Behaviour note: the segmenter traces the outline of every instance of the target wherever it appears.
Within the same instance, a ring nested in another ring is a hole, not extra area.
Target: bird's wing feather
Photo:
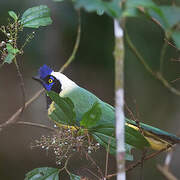
[[[100,121],[101,121],[100,123],[104,122],[109,123],[115,123],[114,108],[106,103],[105,103],[93,94],[85,89],[78,86],[76,86],[72,88],[67,90],[62,91],[60,94],[61,97],[69,97],[73,102],[75,107],[76,117],[77,115],[77,120],[80,121],[84,113],[88,111],[93,105],[96,101],[97,102],[100,104],[102,112],[102,116]]]
[[[140,129],[141,127],[143,131],[144,130],[154,135],[156,135],[160,138],[166,140],[167,142],[174,143],[180,143],[180,137],[178,137],[175,135],[162,130],[158,128],[156,128],[152,126],[142,123],[140,123]],[[126,122],[133,125],[137,127],[137,123],[134,121],[127,119],[126,118]]]

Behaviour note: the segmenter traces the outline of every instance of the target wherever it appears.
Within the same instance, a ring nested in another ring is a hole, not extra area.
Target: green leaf
[[[8,63],[8,64],[12,63],[12,62],[16,55],[19,51],[18,49],[14,48],[13,48],[11,44],[7,43],[6,46],[7,51],[8,53],[4,60],[4,63]]]
[[[13,47],[11,44],[7,43],[6,46],[6,50],[7,48],[8,53],[16,54],[20,51],[18,49],[14,48]]]
[[[141,8],[151,9],[155,9],[153,10],[158,11],[158,6],[156,6],[156,4],[151,0],[137,0],[139,1],[131,0],[127,0],[126,3],[125,10],[123,12],[123,16],[137,16],[141,15],[138,9],[138,8],[142,7]]]
[[[180,47],[180,43],[179,36],[180,31],[175,31],[174,33],[173,27],[178,24],[180,23],[180,8],[176,6],[159,6],[159,8],[161,12],[161,14],[156,12],[157,11],[149,10],[149,14],[160,23],[162,28],[163,28],[167,35],[167,36],[172,37],[175,43],[178,48]]]
[[[70,176],[70,180],[80,180],[81,178],[81,177],[71,173]]]
[[[53,102],[50,106],[48,110],[48,114],[52,120],[53,120],[58,123],[62,124],[71,125],[75,125],[76,123],[76,115],[74,109],[74,105],[70,98],[67,97],[63,98],[59,96],[60,95],[52,91],[48,91],[50,92],[46,92],[49,97],[56,103],[54,104]]]
[[[23,14],[21,20],[20,20],[22,25],[24,26],[22,27],[38,28],[41,26],[46,26],[53,23],[52,22],[50,15],[50,11],[49,8],[45,5],[41,5],[39,6],[33,7],[26,10]]]
[[[159,6],[159,8],[161,12],[161,14],[159,14],[156,12],[152,10],[149,10],[149,14],[154,18],[161,24],[165,31],[169,31],[169,29],[173,27],[175,25],[179,23],[180,23],[180,8],[175,6]]]
[[[59,169],[55,168],[47,167],[41,167],[43,168],[38,168],[34,169],[26,174],[25,180],[59,180]]]
[[[121,13],[121,10],[119,5],[120,1],[121,0],[112,0],[111,2],[107,2],[100,0],[74,0],[75,4],[76,9],[77,8],[81,8],[81,7],[85,9],[85,10],[89,12],[93,12],[93,11],[97,12],[97,14],[101,15],[105,12],[106,13],[110,16],[114,18],[120,17]]]
[[[11,64],[13,59],[15,58],[15,55],[10,53],[7,53],[9,54],[5,57],[4,62],[5,63]]]
[[[14,11],[8,11],[8,13],[16,22],[18,19],[18,17]]]
[[[108,143],[109,145],[109,153],[114,154],[116,153],[116,140],[114,135],[115,131],[115,130],[114,126],[110,123],[105,123],[107,124],[103,124],[98,126],[93,129],[92,128],[89,132],[94,138],[97,142],[106,148],[107,151],[108,149]],[[127,144],[126,145],[126,160],[131,160],[129,161],[133,160],[133,157],[131,153],[132,146],[131,146]]]
[[[106,151],[108,147],[108,143],[109,145],[109,151],[111,154],[115,154],[116,152],[116,141],[115,137],[111,136],[101,133],[100,133],[96,131],[97,132],[92,132],[91,135],[95,138],[97,142],[101,144],[102,146],[106,147]]]
[[[115,135],[115,130],[114,126],[110,123],[104,124],[104,123],[101,125],[99,125],[88,131],[90,132],[90,133],[99,143],[107,148],[107,146],[110,142],[110,153],[115,153],[116,148]],[[150,146],[148,142],[144,136],[138,131],[126,125],[125,128],[125,142],[129,145],[133,146],[139,149],[143,149],[144,147],[148,147]]]
[[[151,0],[137,0],[139,1],[133,0],[127,0],[126,3],[127,6],[130,7],[137,7],[135,8],[142,7],[146,7],[146,8],[150,7],[154,7],[155,5],[155,3]]]
[[[180,8],[176,6],[157,6],[153,1],[149,0],[141,0],[137,1],[131,0],[127,0],[126,3],[126,8],[123,12],[123,16],[137,16],[141,15],[138,9],[136,8],[141,7],[145,8],[146,11],[148,15],[149,15],[158,21],[161,26],[167,34],[168,35],[172,36],[173,39],[177,46],[178,48],[179,46],[179,42],[177,32],[174,33],[173,27],[179,23],[180,23]]]
[[[96,124],[100,119],[102,114],[100,106],[101,105],[97,102],[95,102],[90,110],[86,112],[83,116],[81,122],[80,120],[80,125],[85,127],[86,128],[90,128],[96,125]]]

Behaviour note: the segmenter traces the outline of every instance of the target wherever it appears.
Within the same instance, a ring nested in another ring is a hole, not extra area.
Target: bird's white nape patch
[[[61,85],[62,90],[67,89],[65,88],[70,88],[78,85],[63,74],[59,72],[54,72],[54,71],[50,74],[53,76],[58,80],[59,80],[62,86]]]

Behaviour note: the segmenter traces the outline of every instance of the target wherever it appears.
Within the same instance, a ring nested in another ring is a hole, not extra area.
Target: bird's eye
[[[48,82],[50,84],[54,81],[51,79],[49,79]]]

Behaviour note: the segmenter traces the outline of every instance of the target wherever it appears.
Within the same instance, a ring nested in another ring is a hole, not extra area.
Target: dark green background
[[[6,20],[8,15],[7,11],[10,10],[21,13],[33,6],[46,3],[51,10],[53,25],[38,29],[34,38],[26,49],[24,56],[19,58],[19,62],[25,83],[26,93],[26,99],[29,99],[36,92],[40,89],[40,85],[33,81],[31,77],[36,74],[39,67],[44,64],[49,65],[56,70],[65,62],[70,55],[76,38],[77,20],[77,15],[71,3],[57,3],[49,1],[22,0],[4,1],[0,1],[0,24],[6,24]],[[82,30],[80,46],[75,61],[66,69],[64,73],[79,85],[94,93],[103,100],[114,105],[114,69],[113,48],[114,44],[113,31],[113,20],[106,15],[98,16],[94,13],[88,14],[82,11]],[[173,94],[147,72],[126,44],[125,55],[125,98],[128,105],[139,120],[158,127],[173,133],[179,133],[180,129],[179,112],[180,98]],[[20,180],[24,178],[25,173],[37,167],[49,166],[56,167],[55,162],[55,158],[51,152],[47,153],[38,148],[31,150],[30,145],[34,140],[39,138],[42,134],[49,134],[50,132],[38,128],[16,125],[5,129],[0,134],[0,179],[7,180]],[[126,25],[129,36],[139,51],[154,71],[159,71],[159,61],[161,49],[164,42],[164,33],[157,25],[143,18],[129,18]],[[0,123],[6,121],[21,105],[21,94],[15,66],[13,65],[5,65],[0,71]],[[22,120],[50,125],[47,115],[45,98],[44,94],[25,110]],[[178,58],[177,50],[168,45],[168,50],[165,56],[164,73],[165,78],[170,81],[176,79],[180,76],[179,70],[180,66],[179,62],[172,62],[170,58]],[[164,179],[155,167],[159,163],[163,163],[164,153],[156,159],[150,160],[144,164],[143,173],[144,179],[149,180],[153,178],[159,180]],[[70,162],[70,168],[73,173],[90,176],[84,168],[92,166],[90,162],[81,160],[80,155],[78,155]],[[179,155],[180,151],[178,146],[174,151],[171,167],[173,173],[180,179],[179,167],[180,163]],[[104,171],[105,158],[105,154],[102,150],[92,155],[100,166]],[[140,169],[136,168],[132,172],[128,173],[128,179],[140,179]],[[109,173],[115,172],[115,162],[112,156],[109,162]],[[135,159],[140,158],[141,152],[135,152]],[[174,87],[179,88],[180,81],[172,84]],[[24,34],[22,34],[20,42],[24,38]],[[4,37],[1,34],[1,41]],[[68,179],[66,176],[61,179]],[[126,116],[130,117],[128,112]]]

